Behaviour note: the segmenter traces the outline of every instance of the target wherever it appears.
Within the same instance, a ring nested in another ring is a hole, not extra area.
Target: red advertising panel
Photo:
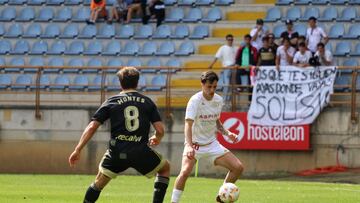
[[[218,138],[219,142],[224,146],[229,149],[237,149],[260,150],[308,150],[310,147],[310,125],[292,126],[269,126],[249,125],[247,119],[247,112],[223,112],[220,118],[225,128],[238,135],[238,142],[234,143],[228,140],[228,138],[224,136],[219,133]]]

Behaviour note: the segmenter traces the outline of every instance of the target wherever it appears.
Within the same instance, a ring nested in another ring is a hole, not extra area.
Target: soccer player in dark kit
[[[139,71],[133,67],[125,67],[117,73],[123,91],[104,102],[101,107],[97,110],[92,119],[84,131],[77,146],[69,158],[69,165],[73,167],[80,158],[81,151],[87,143],[93,136],[100,125],[108,119],[110,119],[111,127],[111,138],[109,142],[109,148],[106,152],[99,165],[99,171],[96,177],[95,182],[90,185],[85,194],[84,203],[91,203],[96,202],[102,190],[111,179],[116,178],[117,175],[130,167],[135,169],[142,174],[149,178],[156,174],[154,189],[153,203],[162,203],[168,186],[169,181],[170,163],[150,147],[159,145],[164,135],[164,126],[161,120],[157,107],[152,100],[136,91],[139,78]],[[154,135],[149,138],[150,123],[155,129]]]

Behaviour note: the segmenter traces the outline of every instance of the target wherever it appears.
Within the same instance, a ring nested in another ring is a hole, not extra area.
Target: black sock
[[[163,203],[163,201],[169,182],[169,177],[157,176],[155,180],[154,189],[153,199],[153,203]]]
[[[94,183],[90,185],[86,192],[84,199],[84,203],[92,203],[96,202],[96,201],[98,198],[101,192],[101,190],[99,188],[98,189]]]

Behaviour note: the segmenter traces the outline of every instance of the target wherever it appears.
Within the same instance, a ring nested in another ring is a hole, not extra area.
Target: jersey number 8
[[[139,111],[137,107],[135,106],[127,106],[124,111],[125,123],[126,129],[130,132],[136,131],[139,127],[139,121],[138,116],[139,118]]]

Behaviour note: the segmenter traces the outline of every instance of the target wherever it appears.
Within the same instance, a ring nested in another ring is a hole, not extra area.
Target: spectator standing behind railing
[[[273,66],[275,65],[276,51],[274,48],[270,47],[269,40],[269,39],[267,36],[263,38],[263,46],[258,52],[258,59],[257,66]]]
[[[251,38],[252,42],[252,46],[255,47],[258,51],[262,46],[262,38],[266,36],[268,34],[268,30],[265,29],[263,25],[264,25],[264,21],[261,19],[257,19],[255,28],[252,29],[250,33]]]
[[[223,97],[226,101],[230,99],[230,95],[228,95],[231,76],[231,71],[230,67],[234,66],[235,65],[235,61],[236,53],[238,48],[233,45],[234,38],[232,34],[227,34],[226,37],[226,44],[220,47],[217,51],[214,58],[213,62],[209,65],[209,69],[212,69],[217,60],[221,60],[223,68],[227,68],[228,69],[224,69],[221,75],[225,88],[224,86],[223,90]]]
[[[299,51],[296,52],[294,57],[293,60],[293,64],[296,66],[301,67],[305,67],[309,66],[309,61],[312,56],[312,54],[308,49],[307,51],[306,44],[303,42],[299,44]]]
[[[96,20],[100,17],[105,18],[106,20],[107,16],[106,5],[106,0],[92,0],[90,4],[91,13],[90,18],[90,19],[86,21],[88,25],[89,24],[95,24]]]
[[[289,38],[284,38],[283,41],[283,45],[278,48],[276,54],[276,66],[279,71],[280,67],[281,66],[285,66],[292,65],[294,55],[296,50],[291,45],[290,47],[290,42]]]
[[[315,53],[315,57],[317,56],[319,60],[320,64],[320,65],[327,66],[333,65],[333,58],[332,53],[328,50],[325,49],[325,47],[324,43],[319,42],[317,46],[317,52]]]
[[[328,40],[329,40],[327,35],[322,28],[317,26],[317,19],[314,17],[310,17],[308,21],[309,27],[307,30],[306,35],[306,39],[309,50],[314,54],[317,50],[317,44],[323,41],[324,44],[327,44]]]
[[[127,12],[127,3],[123,0],[116,0],[114,3],[113,7],[111,9],[111,13],[108,20],[108,23],[112,23],[113,19],[116,21],[120,22],[125,19]]]

